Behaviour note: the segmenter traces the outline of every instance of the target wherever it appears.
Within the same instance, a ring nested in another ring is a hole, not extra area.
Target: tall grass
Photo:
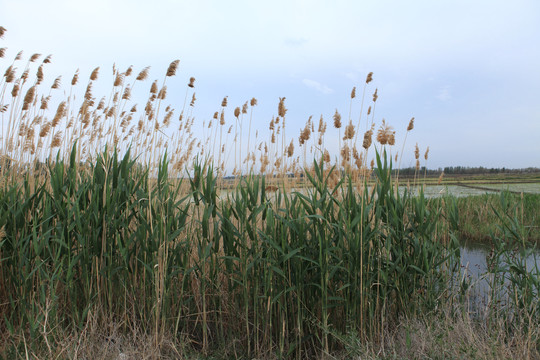
[[[6,183],[2,190],[0,227],[6,232],[2,242],[2,315],[9,332],[28,327],[30,339],[47,344],[54,341],[53,329],[59,326],[82,328],[90,316],[131,326],[140,325],[154,334],[156,341],[167,331],[187,335],[205,351],[236,341],[242,352],[273,351],[300,357],[338,350],[340,346],[331,333],[354,330],[368,338],[382,339],[385,327],[400,316],[434,308],[444,295],[446,282],[454,262],[455,245],[436,241],[435,229],[438,213],[427,211],[423,199],[399,195],[394,191],[385,154],[378,156],[377,182],[373,191],[358,192],[349,176],[332,188],[327,182],[335,169],[326,169],[315,160],[313,174],[305,173],[311,185],[306,191],[293,192],[287,191],[266,192],[265,177],[253,176],[245,178],[224,198],[219,198],[216,178],[211,164],[195,163],[188,193],[182,192],[182,182],[168,179],[166,155],[161,161],[156,180],[150,177],[148,170],[137,170],[129,152],[121,159],[114,152],[101,154],[87,174],[81,172],[76,163],[77,150],[74,146],[68,165],[60,161],[49,167],[50,178],[46,184],[32,187],[27,174],[22,184]]]

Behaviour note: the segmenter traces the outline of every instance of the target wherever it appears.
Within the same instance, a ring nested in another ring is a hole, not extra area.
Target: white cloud
[[[284,40],[285,45],[296,48],[301,47],[306,44],[307,44],[309,40],[305,38],[301,37],[295,38],[289,37]]]
[[[444,102],[446,102],[452,99],[452,97],[450,93],[450,88],[449,86],[445,86],[439,90],[439,92],[437,96],[438,99]]]
[[[305,85],[318,91],[324,94],[330,94],[334,92],[334,90],[325,85],[322,84],[314,80],[308,79],[303,79],[302,81]]]

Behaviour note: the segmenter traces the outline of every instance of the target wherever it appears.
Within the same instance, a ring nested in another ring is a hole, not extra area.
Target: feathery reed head
[[[353,138],[355,134],[355,130],[351,120],[349,123],[345,128],[344,140],[349,140]]]
[[[157,80],[156,80],[151,84],[150,93],[153,94],[157,94],[158,90]]]
[[[308,119],[308,122],[305,127],[301,132],[299,139],[300,146],[301,145],[302,145],[309,140],[311,133],[311,127]]]
[[[16,68],[12,67],[14,66],[9,66],[6,70],[4,74],[5,80],[6,83],[10,83],[14,81],[16,73]]]
[[[287,155],[289,158],[293,156],[294,154],[294,147],[293,140],[291,140],[290,144],[287,148]]]
[[[170,77],[175,75],[179,64],[180,60],[176,60],[172,62],[171,63],[168,68],[166,74],[167,77]]]
[[[351,99],[355,98],[356,96],[356,87],[353,87],[352,91],[351,92]]]
[[[89,82],[87,86],[86,93],[85,91],[84,99],[87,100],[87,101],[92,99],[92,82]]]
[[[378,93],[378,89],[376,89],[373,95],[373,102],[376,102],[378,98],[378,94],[376,93]]]
[[[373,124],[371,128],[371,129],[365,132],[363,142],[363,148],[367,150],[371,145],[372,144],[373,126]]]
[[[242,114],[246,114],[247,113],[248,103],[247,101],[243,104],[242,109]]]
[[[418,160],[420,156],[419,150],[418,143],[416,143],[415,148],[415,159]]]
[[[345,144],[340,151],[341,157],[344,163],[345,162],[349,162],[350,158],[350,149],[348,145],[346,144]]]
[[[190,104],[191,107],[195,107],[194,106],[196,100],[195,91],[192,96],[192,98]]]
[[[125,73],[125,77],[129,77],[132,74],[133,70],[133,66],[131,66],[133,65],[129,66]]]
[[[99,72],[100,67],[99,66],[95,68],[92,72],[90,76],[90,80],[94,81],[97,80]]]
[[[35,95],[35,86],[33,86],[29,88],[24,98],[22,109],[24,112],[24,110],[28,110],[31,104],[33,103]]]
[[[124,74],[122,73],[117,73],[115,77],[115,79],[113,85],[115,87],[122,86],[124,81]]]
[[[52,141],[51,142],[51,148],[59,147],[61,145],[62,135],[62,131],[58,131],[53,137]]]
[[[2,58],[6,55],[5,54],[7,48],[3,47],[5,48],[0,48],[0,58]]]
[[[281,98],[280,96],[279,100],[278,111],[278,116],[283,117],[285,117],[285,115],[287,111],[286,106],[285,108],[284,102],[286,98],[285,97]]]
[[[234,111],[234,116],[238,119],[240,115],[241,111],[240,107],[236,107]]]
[[[323,155],[323,160],[328,163],[329,163],[331,159],[330,160],[330,155],[327,149],[325,149]]]
[[[250,102],[250,104],[252,107],[257,105],[257,99],[253,97]]]
[[[337,110],[336,108],[335,114],[333,116],[334,123],[334,127],[340,129],[342,125],[341,120],[341,116]]]
[[[324,134],[326,131],[326,123],[323,118],[322,114],[321,114],[319,122],[318,131],[319,133]]]
[[[21,80],[23,81],[23,84],[27,79],[29,75],[29,70],[28,68],[26,69],[25,70],[21,76]]]
[[[227,101],[228,96],[225,96],[222,101],[221,105],[222,107],[226,107],[227,105],[228,99]]]
[[[38,68],[36,76],[36,84],[38,85],[42,82],[44,77],[43,68],[43,64],[38,67]]]
[[[36,53],[34,54],[30,57],[29,62],[34,62],[38,60],[41,55],[42,54]]]
[[[73,86],[77,84],[79,76],[79,69],[77,69],[72,79],[71,84]]]
[[[392,145],[391,146],[395,145],[395,131],[392,131],[388,136],[388,145]]]
[[[194,77],[190,77],[190,78],[189,82],[188,87],[193,88],[194,88],[194,87],[195,78]]]
[[[142,81],[147,79],[150,67],[148,66],[141,70],[141,71],[136,78],[137,81]]]
[[[425,160],[427,161],[428,159],[429,150],[429,146],[428,146],[424,155]]]
[[[389,141],[390,138],[392,134],[392,127],[386,124],[385,119],[382,119],[382,124],[379,130],[378,130],[376,139],[381,145],[385,145],[390,142]]]
[[[44,97],[42,95],[40,110],[47,110],[48,108],[48,103],[51,97],[50,96]]]
[[[220,125],[224,125],[225,123],[224,112],[223,109],[220,115]]]
[[[46,64],[51,63],[52,55],[53,54],[50,54],[43,60],[43,64]]]
[[[370,83],[373,79],[373,72],[369,72],[366,78],[366,84]]]
[[[96,109],[96,110],[100,110],[104,109],[105,105],[105,97],[102,97]]]
[[[131,96],[131,89],[130,87],[126,87],[124,90],[124,92],[122,96],[122,99],[125,100],[130,100]]]
[[[0,38],[3,38],[4,35],[7,30],[7,29],[1,26],[0,27]]]
[[[48,122],[46,124],[42,126],[39,133],[39,137],[43,138],[43,137],[47,136],[51,128],[51,124],[52,123]]]
[[[18,82],[16,82],[13,87],[11,93],[13,98],[17,97],[18,93],[19,93],[20,87]]]
[[[162,100],[166,98],[167,90],[167,88],[165,84],[160,90],[158,94],[158,99],[161,99]]]
[[[51,89],[59,89],[61,84],[61,76],[58,76],[54,81],[52,87],[51,85]]]
[[[408,125],[407,130],[408,131],[409,131],[413,130],[414,126],[414,122],[415,118],[413,117],[412,117]]]

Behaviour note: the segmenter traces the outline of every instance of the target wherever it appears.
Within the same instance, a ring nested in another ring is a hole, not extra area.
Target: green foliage
[[[345,175],[336,185],[330,185],[335,168],[326,169],[316,161],[304,174],[310,186],[294,191],[281,187],[274,193],[267,192],[264,176],[248,175],[230,192],[220,195],[219,179],[210,163],[195,163],[187,185],[168,177],[167,155],[163,156],[155,176],[137,167],[129,152],[121,159],[115,151],[106,151],[96,158],[89,172],[77,166],[74,147],[69,165],[58,161],[48,167],[50,175],[46,183],[32,186],[28,178],[21,183],[6,183],[0,191],[0,228],[4,227],[6,235],[1,241],[0,301],[4,305],[1,315],[10,329],[28,329],[32,339],[48,344],[56,327],[82,329],[92,316],[128,325],[136,323],[157,336],[165,332],[186,336],[207,351],[236,343],[242,353],[252,356],[270,348],[280,356],[307,357],[339,350],[343,345],[338,335],[352,331],[364,338],[378,339],[384,335],[387,326],[404,316],[410,316],[436,308],[447,294],[446,289],[458,260],[455,237],[440,242],[437,225],[442,215],[440,202],[406,192],[401,195],[394,186],[391,163],[385,154],[377,154],[376,181],[373,190]]]

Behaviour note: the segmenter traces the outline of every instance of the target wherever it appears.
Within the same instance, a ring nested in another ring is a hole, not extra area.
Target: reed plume
[[[77,84],[79,76],[79,69],[77,69],[72,79],[71,84],[73,86]]]
[[[140,72],[136,78],[137,81],[142,81],[147,80],[150,67],[148,66],[141,70]]]
[[[44,76],[43,69],[43,65],[40,65],[38,68],[36,76],[36,85],[39,85],[43,80]]]
[[[373,79],[373,72],[369,72],[366,78],[366,84],[369,84]]]
[[[281,118],[285,117],[285,115],[287,111],[287,109],[284,104],[285,98],[286,97],[281,98],[280,96],[279,100],[278,109],[278,116],[283,117]]]
[[[169,66],[166,73],[166,77],[168,77],[175,76],[180,60],[174,60]]]
[[[36,53],[34,54],[30,57],[29,62],[34,62],[38,60],[41,55],[42,54]]]
[[[372,143],[373,127],[372,125],[372,128],[369,130],[365,132],[363,142],[363,148],[367,151],[371,145]]]
[[[410,120],[406,130],[408,131],[406,132],[410,131],[414,129],[414,122],[415,118],[413,116]]]
[[[94,81],[98,79],[99,71],[100,67],[99,66],[95,68],[92,72],[90,76],[90,80]]]
[[[51,89],[59,89],[61,85],[61,76],[58,76],[54,81],[52,87],[51,85]]]
[[[23,111],[28,110],[31,104],[33,103],[35,95],[35,86],[33,86],[29,88],[24,98],[22,109]]]
[[[389,141],[390,137],[392,134],[392,127],[386,124],[385,119],[382,119],[382,124],[379,130],[378,129],[376,140],[382,145],[386,145]]]

